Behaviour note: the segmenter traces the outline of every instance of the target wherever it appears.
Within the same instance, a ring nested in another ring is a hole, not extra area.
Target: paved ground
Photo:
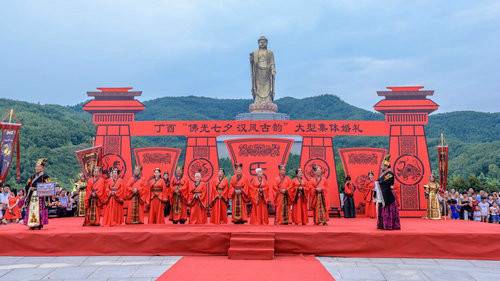
[[[80,280],[97,281],[108,280],[112,281],[119,280],[132,280],[147,281],[154,280],[171,267],[181,257],[165,256],[160,257],[158,256],[95,256],[91,257],[0,257],[0,281],[33,280]]]
[[[181,257],[119,256],[98,256],[96,257],[0,257],[0,281],[31,280],[82,280],[95,281],[107,280],[111,281],[120,280],[154,280],[173,265]],[[360,280],[418,280],[429,281],[448,280],[457,281],[468,280],[472,281],[493,280],[500,280],[500,261],[451,260],[435,259],[381,259],[318,257],[321,262],[337,281]]]
[[[393,281],[402,280],[437,281],[445,280],[458,281],[466,280],[469,281],[484,281],[500,280],[500,261],[455,260],[437,259],[407,259],[393,258],[389,259],[359,258],[345,258],[319,257],[319,259],[326,268],[334,277],[337,281],[364,280],[386,280]]]

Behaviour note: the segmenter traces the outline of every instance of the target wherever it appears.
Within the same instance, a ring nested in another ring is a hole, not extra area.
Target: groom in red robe
[[[292,202],[290,194],[291,194],[291,190],[292,183],[290,178],[286,174],[286,168],[284,164],[281,164],[278,166],[279,170],[279,176],[275,180],[274,187],[273,185],[275,207],[276,209],[275,224],[281,224],[286,225],[291,223],[291,214],[290,210]]]

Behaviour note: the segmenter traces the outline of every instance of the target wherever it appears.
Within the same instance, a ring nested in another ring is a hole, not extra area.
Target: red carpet
[[[82,218],[69,218],[65,219],[54,219],[41,231],[29,231],[24,225],[0,225],[0,241],[9,247],[0,247],[0,255],[26,256],[61,255],[216,255],[228,255],[231,233],[274,233],[275,238],[274,251],[275,255],[297,254],[352,257],[395,257],[481,259],[500,260],[500,225],[462,221],[436,221],[420,219],[402,219],[402,231],[380,231],[375,228],[375,220],[366,218],[349,219],[331,219],[328,226],[294,226],[210,225],[147,225],[108,227],[81,227]]]
[[[311,256],[284,256],[271,260],[229,260],[225,257],[184,257],[179,261],[165,273],[156,280],[165,281],[183,281],[187,280],[194,281],[245,281],[266,280],[270,281],[275,280],[300,281],[332,281],[334,280],[328,272],[318,260]]]

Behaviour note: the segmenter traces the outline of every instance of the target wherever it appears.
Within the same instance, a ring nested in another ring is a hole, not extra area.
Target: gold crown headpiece
[[[383,165],[388,166],[390,165],[390,154],[389,154],[385,156],[383,161]]]
[[[47,162],[47,158],[41,158],[37,160],[36,164],[38,165],[45,166]]]

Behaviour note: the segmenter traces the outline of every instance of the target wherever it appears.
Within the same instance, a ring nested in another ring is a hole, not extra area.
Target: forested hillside
[[[21,162],[22,182],[25,182],[33,171],[36,159],[46,156],[49,160],[48,173],[53,177],[67,185],[70,181],[78,172],[78,166],[76,160],[74,151],[86,147],[90,146],[95,130],[88,114],[79,109],[56,105],[42,105],[4,99],[0,99],[0,115],[12,108],[13,108],[18,119],[23,125],[21,131]],[[10,184],[14,182],[14,165],[12,165],[9,180]]]
[[[34,161],[40,157],[49,157],[48,173],[59,180],[63,185],[68,186],[78,172],[78,166],[74,155],[74,151],[91,145],[94,129],[90,119],[90,115],[82,111],[81,104],[69,107],[54,105],[43,105],[4,99],[0,99],[0,113],[7,112],[10,108],[14,109],[18,118],[23,124],[21,138],[22,160],[21,165],[23,182],[32,171]],[[440,133],[444,132],[450,148],[450,181],[462,189],[471,184],[489,188],[497,188],[500,184],[500,113],[488,113],[465,111],[431,115],[429,124],[426,128],[428,139],[429,152],[434,170],[436,169],[436,147]],[[247,112],[250,100],[232,99],[218,99],[190,96],[185,97],[167,97],[145,101],[146,111],[137,114],[137,120],[168,119],[233,119],[238,113]],[[383,119],[382,115],[355,107],[332,95],[323,95],[299,99],[286,97],[276,101],[280,112],[287,113],[294,119],[361,119],[370,120]],[[364,146],[387,147],[387,139],[382,137],[373,138],[365,137],[337,137],[334,142],[335,148]],[[160,145],[182,147],[184,143],[182,138],[133,138],[133,147]],[[293,168],[298,164],[298,156],[292,156],[288,167]],[[226,159],[221,159],[221,164],[227,166],[230,162]],[[9,182],[13,183],[14,169],[10,174]],[[342,173],[340,164],[338,166],[339,173]]]

